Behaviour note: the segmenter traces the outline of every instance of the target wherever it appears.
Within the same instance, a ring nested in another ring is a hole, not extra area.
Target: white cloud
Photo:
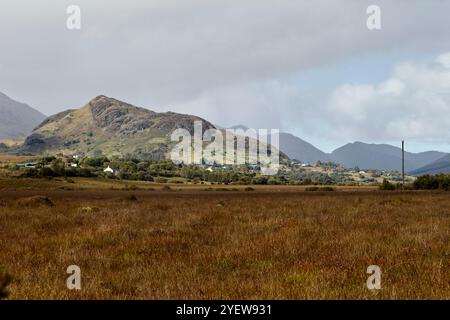
[[[378,84],[363,85],[355,84],[345,84],[336,88],[331,95],[328,104],[330,116],[327,120],[335,130],[332,134],[342,139],[353,140],[391,141],[406,138],[443,143],[448,142],[450,138],[450,54],[446,53],[427,64],[410,62],[400,64],[394,68],[392,75],[384,81]]]
[[[447,54],[443,54],[438,57],[437,57],[436,61],[441,64],[447,68],[450,68],[450,53],[445,53]]]
[[[450,2],[410,0],[381,0],[377,2],[382,11],[382,30],[373,32],[366,29],[366,8],[372,1],[351,0],[341,1],[244,0],[238,1],[210,0],[130,0],[126,2],[102,0],[79,0],[75,3],[81,7],[82,28],[79,32],[66,30],[66,7],[74,3],[69,0],[54,1],[50,0],[2,0],[0,4],[2,15],[0,22],[0,64],[5,66],[0,77],[0,90],[32,105],[49,114],[80,104],[101,93],[128,100],[133,103],[164,108],[174,105],[187,105],[191,102],[234,87],[243,93],[245,86],[277,81],[311,68],[374,52],[399,48],[407,50],[432,51],[440,50],[450,42],[450,21],[447,16],[450,11]]]
[[[295,103],[299,103],[301,97],[297,87],[286,82],[276,81],[264,81],[262,82],[223,87],[213,92],[205,92],[198,98],[184,104],[175,105],[172,109],[181,112],[188,110],[196,114],[202,114],[204,117],[218,125],[229,126],[240,124],[255,128],[271,128],[278,129],[283,127],[283,121],[289,111]],[[300,114],[297,109],[296,116]]]
[[[396,97],[401,96],[404,91],[405,87],[404,83],[399,79],[395,78],[392,78],[380,84],[379,89],[379,93],[383,95],[390,96],[388,95],[394,96]]]
[[[378,0],[382,17],[382,31],[369,31],[366,27],[366,9],[372,0],[331,1],[327,0],[243,0],[239,1],[221,0],[130,0],[126,2],[103,0],[79,0],[75,3],[81,7],[82,27],[81,32],[71,32],[66,29],[66,7],[74,2],[70,0],[1,0],[0,5],[2,16],[0,23],[0,91],[29,104],[48,114],[79,106],[98,94],[104,94],[157,110],[170,110],[202,116],[218,124],[229,125],[240,123],[255,127],[277,128],[300,132],[306,137],[343,141],[368,139],[379,141],[404,135],[436,139],[448,139],[446,131],[448,107],[450,54],[444,54],[428,65],[406,63],[398,65],[389,78],[376,84],[354,83],[343,84],[330,95],[321,88],[301,87],[290,80],[293,75],[373,54],[396,51],[420,55],[447,51],[450,40],[450,1],[432,0]]]

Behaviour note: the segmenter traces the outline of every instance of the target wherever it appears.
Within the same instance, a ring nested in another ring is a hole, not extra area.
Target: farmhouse
[[[109,166],[105,169],[104,170],[105,173],[109,173],[114,174],[114,170]]]

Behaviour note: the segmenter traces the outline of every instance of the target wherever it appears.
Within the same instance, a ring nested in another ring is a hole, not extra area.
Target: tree
[[[56,159],[51,162],[51,168],[53,171],[54,172],[54,176],[64,176],[65,174],[65,164],[63,160],[61,159]]]

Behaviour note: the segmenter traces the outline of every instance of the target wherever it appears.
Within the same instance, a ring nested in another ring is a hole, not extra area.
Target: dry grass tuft
[[[18,199],[17,201],[17,205],[23,207],[33,208],[42,207],[51,207],[55,206],[55,205],[51,199],[45,196],[31,196],[33,197],[29,197]]]
[[[90,207],[92,206],[86,206],[84,207],[80,207],[78,210],[79,213],[83,213],[87,214],[92,213],[96,213],[100,211],[100,208],[94,206]]]

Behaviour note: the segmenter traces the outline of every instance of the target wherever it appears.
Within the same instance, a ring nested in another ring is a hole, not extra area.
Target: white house
[[[104,170],[105,173],[109,173],[113,174],[114,172],[114,170],[109,166],[105,169]]]

